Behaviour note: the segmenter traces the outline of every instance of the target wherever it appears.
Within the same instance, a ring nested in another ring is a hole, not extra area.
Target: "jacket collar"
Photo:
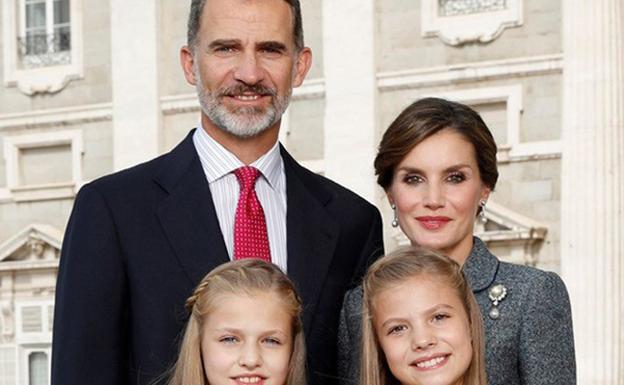
[[[486,289],[494,282],[497,274],[500,262],[494,255],[490,253],[483,241],[477,237],[473,237],[473,246],[470,254],[463,267],[463,271],[467,279],[470,286],[475,293]]]

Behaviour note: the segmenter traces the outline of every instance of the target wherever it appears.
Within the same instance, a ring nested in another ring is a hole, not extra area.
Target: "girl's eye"
[[[448,318],[450,318],[450,315],[443,313],[438,313],[433,316],[433,320],[436,321],[442,321]]]
[[[462,182],[466,179],[463,173],[457,172],[449,175],[447,178],[448,181],[454,184],[457,184]]]
[[[224,336],[219,339],[219,342],[227,343],[228,344],[234,343],[238,341],[238,338],[234,336]]]
[[[388,334],[398,334],[405,331],[407,328],[407,326],[405,325],[398,325],[389,329]]]
[[[263,341],[265,344],[274,345],[280,345],[282,344],[280,340],[274,337],[268,337],[263,340]]]

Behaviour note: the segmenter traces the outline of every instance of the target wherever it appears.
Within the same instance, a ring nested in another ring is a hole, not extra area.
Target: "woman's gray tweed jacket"
[[[571,316],[569,299],[564,283],[555,273],[542,271],[534,268],[502,262],[490,253],[483,242],[475,237],[472,251],[463,269],[480,307],[484,323],[486,339],[486,365],[489,385],[576,385],[575,359]],[[346,294],[341,314],[338,347],[338,364],[341,384],[350,385],[358,383],[361,336],[361,318],[362,290],[360,285]],[[507,289],[507,295],[497,306],[500,315],[498,319],[491,318],[489,314],[493,304],[488,295],[489,290],[499,283]]]

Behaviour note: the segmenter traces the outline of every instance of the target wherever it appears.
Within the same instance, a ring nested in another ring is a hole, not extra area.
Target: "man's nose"
[[[239,81],[249,85],[255,85],[264,80],[264,70],[259,59],[254,52],[245,52],[239,56],[236,68],[234,72],[234,78]]]

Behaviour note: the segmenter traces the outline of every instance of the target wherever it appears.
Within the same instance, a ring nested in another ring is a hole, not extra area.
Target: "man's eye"
[[[221,53],[231,53],[235,51],[235,48],[233,47],[226,46],[220,46],[222,47],[217,47],[213,50],[216,52]]]

